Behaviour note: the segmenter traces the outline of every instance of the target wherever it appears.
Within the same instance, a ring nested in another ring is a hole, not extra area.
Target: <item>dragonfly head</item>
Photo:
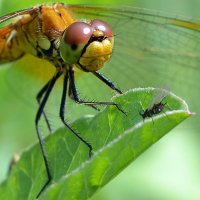
[[[76,22],[72,24],[65,30],[61,40],[60,47],[60,51],[62,59],[68,64],[77,64],[82,70],[91,72],[96,71],[103,67],[105,62],[109,61],[110,57],[112,53],[114,43],[114,39],[112,30],[107,23],[103,21],[95,19],[89,23],[81,22]]]

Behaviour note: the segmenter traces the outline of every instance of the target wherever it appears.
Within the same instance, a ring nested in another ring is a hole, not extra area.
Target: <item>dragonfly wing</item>
[[[44,60],[39,59],[33,56],[27,54],[22,58],[15,62],[11,64],[10,65],[5,77],[5,80],[9,88],[12,93],[20,98],[24,101],[32,106],[37,103],[36,102],[36,96],[39,91],[48,81],[53,76],[55,72],[55,68],[48,62]]]
[[[113,29],[115,36],[115,41],[113,54],[111,60],[101,71],[106,76],[124,91],[131,88],[138,87],[143,87],[150,86],[161,87],[165,85],[169,86],[171,91],[176,93],[188,101],[192,111],[200,112],[198,104],[198,97],[200,85],[196,84],[200,76],[200,69],[199,65],[200,57],[200,34],[198,30],[199,21],[193,22],[185,18],[137,8],[131,7],[122,7],[111,6],[103,7],[72,5],[67,7],[78,20],[93,19],[97,18],[106,21]],[[16,88],[16,81],[20,80],[20,86],[28,88],[25,90],[15,89],[19,94],[27,99],[35,102],[35,96],[40,89],[50,77],[55,69],[49,63],[33,57],[28,56],[16,62],[9,71],[8,76],[9,81],[14,88]],[[107,86],[105,86],[90,73],[82,73],[82,76],[76,75],[76,83],[80,92],[81,97],[86,100],[99,100],[103,101],[108,100],[113,93]],[[30,95],[21,94],[21,90],[34,94],[29,98]],[[49,75],[48,70],[51,71]],[[58,94],[56,98],[60,97]]]
[[[20,16],[28,14],[31,15],[29,14],[33,15],[34,13],[36,14],[38,10],[38,7],[34,7],[26,9],[25,9],[18,11],[7,14],[1,17],[0,18],[0,24],[7,21],[8,20],[9,20],[18,16]]]
[[[99,7],[87,6],[71,6],[70,8],[78,19],[92,19],[96,18],[104,20],[112,27],[115,37],[114,51],[111,60],[101,72],[120,86],[123,91],[130,88],[142,86],[152,86],[159,87],[165,85],[169,86],[172,92],[174,92],[187,100],[192,110],[196,112],[200,112],[198,104],[200,85],[196,84],[200,76],[200,34],[199,30],[200,24],[198,20],[194,21],[186,18],[159,12],[156,12],[138,8],[120,6],[120,8],[116,6]],[[88,78],[84,78],[82,82],[86,86],[86,82],[91,80]],[[88,83],[88,86],[92,89],[91,85],[95,85],[92,83]],[[104,93],[98,90],[97,95]]]

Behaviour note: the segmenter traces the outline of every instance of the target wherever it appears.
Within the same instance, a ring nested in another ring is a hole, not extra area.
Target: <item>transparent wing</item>
[[[24,15],[27,14],[32,14],[36,12],[37,12],[38,8],[39,7],[33,7],[31,8],[25,9],[18,11],[10,13],[0,17],[0,24],[7,21],[8,20],[9,20],[18,16]]]
[[[153,98],[152,98],[150,103],[147,108],[147,109],[151,109],[154,105],[159,103],[161,103],[159,102],[164,103],[163,100],[167,97],[168,93],[169,90],[170,92],[169,88],[168,91],[164,89],[167,89],[163,87],[161,87],[160,90],[156,90],[156,92],[154,94]]]
[[[156,12],[133,7],[113,6],[89,6],[71,5],[67,7],[78,20],[93,19],[97,18],[106,21],[113,29],[115,36],[114,50],[111,61],[100,71],[124,91],[130,88],[150,86],[159,87],[164,85],[168,85],[171,91],[183,97],[189,104],[192,111],[200,112],[200,108],[198,104],[200,86],[198,82],[200,75],[200,68],[199,64],[200,58],[200,41],[199,22],[184,18],[171,15],[164,13]],[[18,85],[28,88],[23,90],[15,89],[20,95],[35,101],[35,96],[40,87],[44,84],[46,80],[42,79],[43,84],[37,87],[39,82],[37,78],[45,76],[50,67],[43,61],[35,59],[28,59],[24,58],[13,64],[9,73],[9,82],[16,87],[15,81],[18,80]],[[113,93],[110,89],[90,73],[82,73],[81,77],[77,74],[76,81],[80,95],[83,99],[94,100],[108,100]],[[41,73],[32,73],[39,68],[41,68]],[[20,73],[24,71],[28,70],[30,73]],[[29,96],[26,92],[35,94]],[[52,96],[58,98],[58,95]]]
[[[86,6],[82,7],[78,6],[71,6],[70,8],[78,19],[84,19],[99,18],[106,21],[112,26],[115,36],[115,44],[113,55],[111,61],[100,71],[117,84],[123,90],[135,87],[144,86],[152,86],[159,87],[165,85],[169,87],[171,91],[183,97],[189,104],[191,111],[200,112],[200,109],[198,105],[200,86],[198,82],[200,75],[200,23],[198,20],[194,20],[158,12],[132,7],[120,7],[114,6],[100,7]],[[82,77],[83,85],[91,79]],[[96,89],[95,93],[100,95],[103,93]],[[94,83],[88,83],[88,87],[90,87]]]

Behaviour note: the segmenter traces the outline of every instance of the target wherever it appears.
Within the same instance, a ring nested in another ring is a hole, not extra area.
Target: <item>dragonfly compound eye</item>
[[[91,72],[96,71],[103,67],[105,62],[109,61],[112,52],[114,41],[112,30],[108,25],[108,24],[100,20],[94,20],[90,22],[92,23],[76,22],[69,26],[65,31],[61,40],[60,48],[61,50],[61,55],[64,61],[68,64],[77,64],[82,70]]]
[[[94,30],[99,30],[103,32],[106,37],[111,38],[113,37],[113,33],[111,27],[105,22],[101,20],[96,19],[91,21],[91,26],[92,26]]]
[[[92,29],[90,25],[86,23],[82,22],[76,22],[72,24],[65,30],[65,31],[61,40],[60,49],[63,60],[68,64],[76,64],[78,61],[82,53],[82,50],[89,40],[92,34]]]

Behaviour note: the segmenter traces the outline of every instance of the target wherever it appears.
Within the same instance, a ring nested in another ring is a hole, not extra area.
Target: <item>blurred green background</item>
[[[109,200],[113,199],[118,200],[124,199],[129,200],[133,199],[142,200],[151,200],[200,200],[200,147],[199,135],[190,131],[177,129],[169,134],[152,147],[147,151],[117,177],[104,188],[95,195],[91,200]],[[34,125],[35,110],[11,93],[5,81],[5,75],[8,71],[6,66],[0,69],[0,156],[0,181],[5,178],[9,162],[13,154],[22,152],[25,148],[37,141]],[[193,17],[200,17],[199,9],[200,5],[199,0],[170,0],[166,1],[162,0],[137,0],[133,1],[129,0],[110,0],[109,3],[119,3],[148,8],[186,15]],[[0,0],[0,11],[1,15],[16,10],[33,6],[33,5],[51,1],[32,0],[26,1]],[[78,1],[72,0],[67,3],[91,3],[91,1]],[[101,4],[109,2],[102,0],[98,1],[94,1]],[[16,85],[18,80],[16,78]]]

